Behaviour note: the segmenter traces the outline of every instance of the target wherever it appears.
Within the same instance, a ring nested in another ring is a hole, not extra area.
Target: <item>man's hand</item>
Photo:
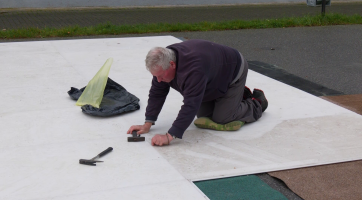
[[[152,146],[158,146],[169,145],[170,143],[173,139],[173,137],[168,133],[165,135],[163,135],[157,134],[153,137],[151,142]]]
[[[148,122],[147,122],[143,125],[135,125],[131,126],[127,132],[127,134],[131,134],[133,131],[137,131],[137,135],[138,134],[148,133],[150,129],[150,128],[152,125],[152,123]]]

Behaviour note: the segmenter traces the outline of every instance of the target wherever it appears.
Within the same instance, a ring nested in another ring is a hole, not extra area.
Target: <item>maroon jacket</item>
[[[189,40],[184,42],[174,44],[167,47],[175,52],[176,56],[176,74],[174,79],[169,83],[162,82],[158,83],[156,77],[153,77],[152,84],[149,95],[148,105],[146,109],[146,120],[156,121],[165,101],[167,95],[171,87],[181,93],[184,98],[184,104],[181,108],[177,117],[168,133],[181,139],[184,132],[192,122],[202,102],[212,101],[225,95],[231,82],[237,75],[239,71],[241,63],[241,58],[238,51],[229,47],[202,40]]]

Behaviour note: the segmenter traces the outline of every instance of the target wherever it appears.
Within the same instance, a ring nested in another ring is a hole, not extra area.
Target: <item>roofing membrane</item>
[[[263,89],[270,105],[258,122],[247,124],[238,131],[232,132],[221,132],[198,129],[192,124],[187,130],[182,140],[173,141],[172,145],[164,147],[154,147],[149,143],[154,134],[164,134],[174,121],[182,104],[183,97],[175,91],[171,90],[157,122],[149,134],[145,134],[146,142],[128,143],[126,132],[131,125],[143,123],[152,76],[145,68],[144,63],[145,56],[150,48],[157,46],[165,46],[181,41],[171,36],[117,38],[45,41],[35,42],[0,43],[0,94],[3,106],[0,111],[1,147],[0,157],[3,163],[0,167],[0,199],[77,199],[81,198],[94,199],[104,198],[111,199],[154,199],[204,199],[204,196],[191,181],[204,180],[332,163],[362,159],[361,116],[324,100],[250,70],[247,81],[247,87]],[[94,117],[83,114],[66,93],[71,87],[84,87],[109,57],[115,59],[108,76],[140,99],[140,110],[115,117],[105,118]],[[108,147],[113,147],[113,151],[100,159],[105,162],[94,167],[77,164],[79,159],[90,159]]]

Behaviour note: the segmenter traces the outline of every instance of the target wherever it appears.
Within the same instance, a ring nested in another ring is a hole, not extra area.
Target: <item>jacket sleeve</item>
[[[207,83],[207,79],[205,74],[198,72],[194,72],[184,81],[183,90],[183,96],[184,98],[183,103],[184,103],[179,112],[178,116],[171,127],[168,132],[172,135],[176,136],[178,138],[182,138],[185,131],[189,126],[194,119],[196,114],[200,107],[203,98]]]
[[[170,89],[170,85],[168,83],[162,82],[158,82],[156,77],[153,77],[152,81],[152,85],[150,90],[149,93],[148,105],[147,106],[145,115],[146,119],[146,121],[156,121],[161,110],[163,106]]]

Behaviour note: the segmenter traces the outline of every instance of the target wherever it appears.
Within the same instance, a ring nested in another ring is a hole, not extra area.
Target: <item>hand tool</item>
[[[108,148],[93,158],[89,160],[85,159],[81,159],[80,158],[79,163],[82,164],[88,165],[95,166],[97,165],[94,163],[99,162],[104,162],[102,161],[95,161],[95,159],[97,159],[105,155],[113,150],[113,149],[114,148],[110,147]]]
[[[130,137],[128,137],[128,142],[134,142],[145,141],[145,137],[141,137],[141,136],[137,134],[137,131],[132,131],[132,136]]]

